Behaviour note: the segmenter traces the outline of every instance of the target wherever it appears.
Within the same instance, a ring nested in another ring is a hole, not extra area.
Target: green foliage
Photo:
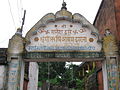
[[[47,63],[43,62],[45,63],[39,63],[39,78],[40,76],[39,81],[46,80],[48,80],[48,75],[49,77],[49,79],[53,79],[57,77],[62,77],[62,76],[65,72],[65,68],[66,70],[65,66],[65,62],[57,62]],[[49,68],[49,72],[48,70]]]
[[[84,90],[84,79],[81,80],[79,79],[76,80],[76,85],[78,90]]]
[[[41,86],[42,85],[42,81],[46,81],[48,80],[48,76],[49,76],[49,80],[50,84],[54,85],[63,86],[68,86],[70,88],[74,88],[74,90],[84,90],[84,79],[82,80],[79,79],[78,68],[80,67],[77,65],[70,64],[66,66],[66,63],[64,62],[51,62],[53,63],[49,62],[50,63],[46,62],[48,63],[39,63],[39,82],[38,86]],[[48,66],[49,68],[49,74],[48,71]],[[70,86],[73,85],[72,87]]]
[[[40,81],[38,81],[38,87],[41,87],[42,86],[42,82]]]

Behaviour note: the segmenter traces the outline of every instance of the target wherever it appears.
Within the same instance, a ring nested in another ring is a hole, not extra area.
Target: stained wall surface
[[[120,41],[120,37],[119,39],[120,35],[120,24],[119,26],[120,22],[120,0],[103,0],[100,7],[95,20],[94,23],[95,27],[96,26],[100,33],[103,38],[105,31],[105,29],[110,29],[112,33],[116,36],[117,40]]]

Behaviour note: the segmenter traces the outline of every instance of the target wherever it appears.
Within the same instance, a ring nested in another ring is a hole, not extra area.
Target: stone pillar
[[[12,59],[9,63],[9,67],[8,71],[9,69],[8,74],[8,87],[7,85],[8,89],[9,90],[20,90],[20,85],[21,87],[20,83],[21,77],[21,66],[22,64],[21,60],[15,59],[13,61]],[[20,58],[19,56],[18,58]]]
[[[108,82],[107,78],[108,80],[107,75],[106,62],[106,60],[102,61],[102,67],[103,79],[103,85],[104,83],[103,87],[104,85],[104,90],[108,90]]]
[[[0,65],[0,90],[5,90],[6,77],[6,66],[4,65]]]
[[[29,67],[29,77],[28,90],[38,90],[38,71],[39,73],[38,64],[35,62],[30,62]]]
[[[19,29],[18,29],[14,36],[9,40],[8,52],[6,53],[8,53],[7,57],[8,63],[8,73],[7,90],[23,90],[23,81],[24,77],[22,76],[21,71],[24,72],[24,70],[22,70],[24,66],[23,67],[24,63],[24,60],[23,62],[22,56],[24,49],[22,34],[21,30]]]
[[[21,73],[20,86],[20,90],[23,90],[24,78],[25,66],[25,62],[23,61],[21,61]]]
[[[111,34],[109,30],[106,30],[106,32],[105,36],[103,40],[103,49],[105,54],[106,62],[107,75],[108,81],[107,79],[108,83],[108,90],[119,90],[119,70],[118,65],[119,67],[118,62],[118,46],[117,46],[115,37]]]

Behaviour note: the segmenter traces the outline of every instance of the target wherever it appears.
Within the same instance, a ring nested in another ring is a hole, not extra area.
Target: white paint
[[[6,78],[6,66],[2,65],[0,65],[0,90],[4,90]]]
[[[37,90],[38,88],[38,64],[35,62],[30,62],[29,65],[29,77],[28,90]]]
[[[106,64],[106,60],[105,60],[103,61],[102,62],[102,68],[103,78],[103,82],[104,90],[108,90],[108,84],[107,71]]]
[[[31,36],[30,41],[31,43],[27,46],[26,47],[27,51],[33,52],[38,51],[44,51],[42,52],[51,51],[88,51],[86,52],[95,51],[101,51],[101,49],[102,45],[97,43],[98,37],[94,35],[91,35],[91,30],[87,28],[81,27],[83,26],[79,23],[74,23],[69,21],[63,20],[58,21],[49,23],[46,27],[42,27],[37,30],[37,35]],[[92,42],[91,40],[92,38]]]

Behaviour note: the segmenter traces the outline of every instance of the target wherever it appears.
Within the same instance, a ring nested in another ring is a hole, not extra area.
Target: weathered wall
[[[6,78],[6,66],[2,65],[0,65],[0,90],[4,90]]]
[[[105,30],[106,29],[110,29],[110,30],[112,33],[117,39],[117,43],[120,42],[120,0],[103,0],[100,7],[95,20],[94,23],[94,24],[97,28],[99,31],[102,37],[104,36]],[[109,66],[113,66],[117,67],[119,66],[118,63],[114,63],[115,60],[109,60],[109,57],[106,63],[107,71],[108,75],[107,75],[108,77],[106,78],[110,79],[108,81],[109,85],[108,83],[109,87],[110,85],[109,89],[114,88],[118,88],[117,83],[115,82],[119,82],[116,80],[118,80],[117,76],[119,76],[118,73],[119,73],[117,69],[119,68],[112,69],[114,68],[109,68]],[[115,73],[114,76],[115,77],[111,76],[111,72],[113,76],[113,72],[114,74],[116,71],[116,75]],[[112,53],[112,47],[110,48],[108,48],[108,50],[110,49]],[[104,89],[107,85],[107,82],[106,85],[104,81],[104,86],[105,84]],[[118,57],[116,62],[120,62],[118,60]],[[114,55],[112,56],[116,57],[117,57],[117,53],[116,56]],[[112,81],[115,81],[114,83],[114,85]],[[108,46],[109,41],[107,44]],[[116,90],[118,89],[114,89]],[[108,52],[109,54],[109,51]],[[113,63],[110,63],[111,62]],[[104,74],[105,76],[105,73]],[[104,78],[105,80],[105,77]]]
[[[6,75],[7,73],[6,74],[7,70],[7,59],[6,61],[7,52],[6,54],[7,49],[5,48],[0,48],[0,90],[4,90],[6,86],[5,87],[6,81]]]
[[[114,6],[115,4],[115,10],[116,14],[115,12],[116,18],[116,23],[118,35],[117,34],[119,42],[120,40],[120,0],[113,0],[115,1]]]
[[[114,5],[114,0],[103,0],[97,15],[95,20],[94,23],[95,27],[96,26],[100,33],[103,38],[105,31],[105,29],[110,29],[111,30],[113,34],[117,36],[118,34],[117,28],[116,25],[115,8]]]
[[[98,86],[98,90],[104,90],[103,87],[103,79],[102,74],[102,70],[100,70],[100,72],[99,70],[97,74]]]

